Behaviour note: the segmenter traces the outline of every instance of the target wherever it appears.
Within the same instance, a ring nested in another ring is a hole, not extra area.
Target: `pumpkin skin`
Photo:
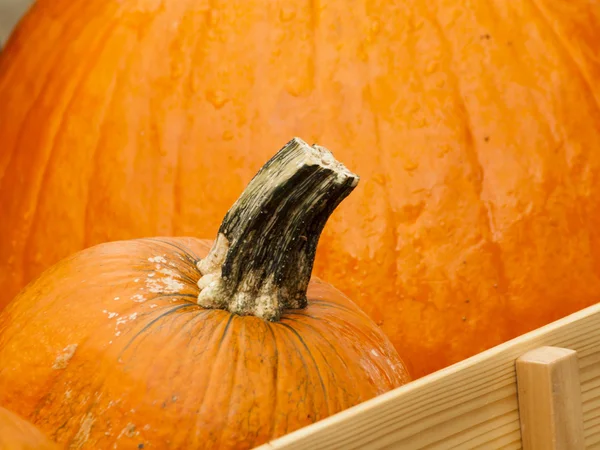
[[[306,309],[286,311],[280,322],[268,322],[253,316],[237,316],[221,310],[204,309],[196,304],[200,274],[194,264],[210,250],[210,242],[189,238],[157,238],[107,243],[87,249],[56,264],[30,285],[0,314],[0,385],[11,387],[0,392],[0,402],[32,421],[58,443],[75,448],[110,448],[117,443],[120,448],[186,448],[251,448],[408,382],[408,375],[392,345],[379,328],[359,308],[333,287],[317,280],[311,282],[308,293],[309,305]]]
[[[289,135],[302,135],[336,149],[336,154],[361,173],[361,185],[330,219],[321,239],[314,273],[342,290],[379,324],[409,364],[414,376],[426,374],[596,302],[600,288],[600,121],[600,63],[596,55],[600,32],[600,11],[590,1],[476,2],[407,1],[381,2],[315,2],[237,0],[225,2],[169,1],[74,2],[39,0],[20,25],[0,57],[0,282],[4,304],[46,267],[73,252],[100,242],[156,235],[213,236],[223,214],[272,149]]]
[[[5,408],[0,407],[0,449],[5,450],[58,450],[59,448],[56,444],[52,442],[30,423]]]

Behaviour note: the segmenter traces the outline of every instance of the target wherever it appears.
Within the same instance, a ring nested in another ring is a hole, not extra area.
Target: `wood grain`
[[[515,361],[526,352],[542,346],[564,347],[577,351],[579,358],[585,449],[600,448],[600,303],[442,370],[319,422],[261,446],[259,450],[278,449],[292,450],[297,449],[374,449],[395,448],[418,449],[486,448],[495,449],[522,449],[517,393]]]
[[[524,450],[546,449],[551,450],[584,450],[582,403],[577,353],[569,349],[544,346],[528,352],[517,359],[516,366],[519,408],[522,440]]]

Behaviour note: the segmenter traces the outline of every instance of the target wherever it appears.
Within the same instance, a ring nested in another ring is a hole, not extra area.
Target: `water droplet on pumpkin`
[[[222,108],[228,100],[223,92],[219,90],[210,90],[206,92],[206,99],[217,109]]]

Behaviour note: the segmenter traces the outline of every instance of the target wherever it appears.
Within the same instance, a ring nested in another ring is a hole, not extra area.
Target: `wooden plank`
[[[260,450],[278,449],[293,450],[374,449],[393,448],[422,449],[521,448],[515,363],[516,359],[527,351],[543,346],[555,346],[569,348],[577,351],[579,358],[585,445],[587,449],[600,444],[600,303],[418,380],[259,447]]]
[[[568,349],[544,346],[528,352],[517,359],[516,365],[519,411],[521,427],[522,443],[524,450],[546,449],[551,450],[584,450],[584,434],[579,369],[576,351]]]

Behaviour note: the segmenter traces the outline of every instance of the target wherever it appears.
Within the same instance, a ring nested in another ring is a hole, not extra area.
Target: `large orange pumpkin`
[[[52,442],[32,424],[5,408],[0,407],[0,450],[58,450],[58,446]]]
[[[370,318],[337,290],[315,279],[308,285],[315,251],[322,227],[334,208],[356,186],[357,177],[335,162],[328,151],[293,140],[261,170],[226,216],[212,250],[209,242],[191,238],[151,238],[101,244],[78,253],[51,267],[0,313],[0,401],[39,426],[56,441],[70,448],[197,448],[248,449],[406,383],[408,375],[390,341]]]
[[[79,249],[104,241],[158,235],[213,236],[224,212],[273,147],[290,135],[301,135],[337,149],[338,155],[361,172],[362,182],[353,197],[339,209],[325,229],[314,272],[352,297],[383,329],[420,376],[597,301],[600,290],[600,78],[600,9],[595,1],[444,1],[428,0],[298,2],[290,0],[168,1],[38,0],[0,55],[0,282],[4,304],[47,266]]]

